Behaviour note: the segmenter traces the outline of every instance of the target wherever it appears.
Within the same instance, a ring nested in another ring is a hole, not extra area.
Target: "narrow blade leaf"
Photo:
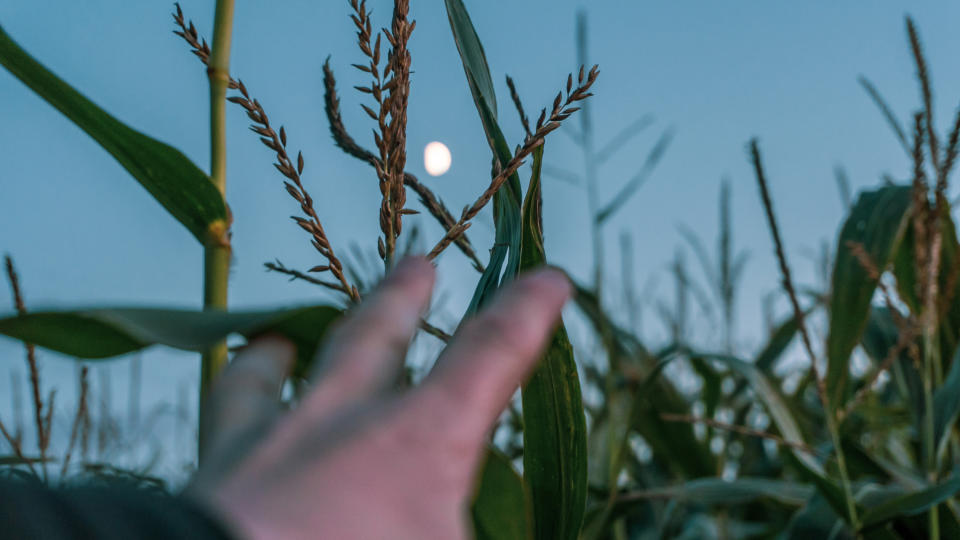
[[[937,485],[894,498],[867,510],[862,517],[862,525],[864,529],[882,524],[897,517],[914,515],[925,511],[933,506],[945,501],[960,491],[960,475],[954,474],[951,478]]]
[[[766,410],[783,439],[791,444],[789,451],[794,461],[803,473],[816,487],[819,493],[827,500],[838,515],[846,516],[847,512],[843,493],[839,486],[828,476],[822,464],[809,452],[805,450],[806,445],[801,431],[788,405],[777,387],[754,365],[729,355],[707,354],[694,354],[724,364],[734,372],[745,378]]]
[[[497,116],[497,107],[494,86],[485,54],[481,43],[466,8],[461,0],[445,0],[448,17],[455,42],[470,83],[470,88],[479,110],[481,101],[485,100],[495,120]]]
[[[934,440],[939,453],[945,445],[960,413],[960,355],[955,355],[948,374],[942,386],[937,389],[934,396]]]
[[[564,326],[561,321],[542,360],[522,390],[524,433],[524,478],[532,493],[535,537],[539,539],[576,540],[582,524],[587,492],[587,432],[580,385],[572,348]],[[520,271],[529,270],[546,264],[541,223],[541,199],[540,180],[544,146],[539,146],[533,155],[533,171],[523,207],[523,229]]]
[[[487,61],[477,34],[467,11],[461,0],[444,0],[454,39],[460,55],[468,83],[496,164],[506,165],[512,157],[510,148],[497,122],[497,107],[495,93]],[[488,300],[497,289],[501,281],[510,281],[518,272],[521,229],[520,205],[522,199],[519,175],[514,173],[494,196],[493,205],[495,228],[495,242],[489,263],[479,282],[466,315],[474,313]]]
[[[620,500],[646,500],[667,499],[675,501],[684,501],[711,506],[738,505],[764,498],[774,500],[790,506],[803,506],[813,493],[813,487],[795,482],[757,477],[742,477],[731,480],[714,477],[697,479],[678,485],[651,489],[639,492],[627,493]]]
[[[825,472],[822,466],[809,452],[804,451],[800,448],[806,445],[800,429],[789,407],[777,388],[770,381],[755,365],[731,356],[718,354],[693,354],[696,356],[722,363],[747,381],[759,400],[764,406],[783,439],[793,445],[790,449],[794,456],[809,469],[820,476],[825,476]]]
[[[528,540],[532,538],[529,514],[529,498],[524,487],[523,481],[506,456],[494,449],[489,449],[479,480],[471,511],[473,519],[476,540]]]
[[[845,401],[850,356],[866,326],[870,310],[870,304],[879,280],[871,276],[851,250],[849,243],[853,242],[862,246],[880,272],[889,264],[895,254],[907,227],[911,198],[911,188],[907,186],[889,186],[861,194],[841,230],[838,240],[833,273],[829,329],[827,344],[827,365],[826,384],[831,408],[841,407]]]
[[[224,242],[229,224],[228,211],[222,195],[206,175],[177,149],[149,137],[125,125],[82,95],[29,55],[0,27],[0,64],[89,135],[117,160],[166,210],[183,225],[203,244]]]
[[[142,308],[106,308],[65,311],[39,311],[0,319],[0,333],[57,352],[83,359],[104,359],[129,353],[154,345],[162,345],[189,351],[202,351],[231,334],[240,334],[250,338],[265,333],[278,333],[290,339],[298,348],[297,374],[302,373],[312,360],[318,345],[330,324],[342,313],[339,309],[327,306],[310,306],[279,310],[235,312]]]
[[[938,325],[941,358],[945,363],[954,356],[960,342],[960,300],[957,273],[960,269],[960,244],[958,244],[956,228],[951,215],[951,210],[948,206],[940,214],[941,236],[941,247],[938,292],[938,299],[941,318]],[[894,271],[899,295],[915,314],[920,312],[916,267],[915,238],[912,223],[905,234],[894,263]]]

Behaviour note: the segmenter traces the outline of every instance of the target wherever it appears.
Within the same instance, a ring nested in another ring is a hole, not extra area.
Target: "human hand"
[[[186,493],[211,508],[241,538],[406,539],[465,539],[471,536],[467,508],[490,429],[518,386],[533,368],[572,290],[562,273],[548,269],[523,276],[500,292],[492,304],[462,326],[439,358],[437,366],[419,387],[401,393],[390,389],[402,367],[406,349],[430,300],[435,269],[423,258],[403,260],[374,294],[344,319],[320,353],[310,389],[292,412],[282,411],[277,396],[296,355],[292,345],[279,337],[260,338],[239,353],[215,384],[211,397],[210,425],[206,426],[210,450]]]

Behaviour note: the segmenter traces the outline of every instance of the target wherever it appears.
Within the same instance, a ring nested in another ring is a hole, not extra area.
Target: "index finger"
[[[492,304],[462,326],[438,361],[437,367],[420,388],[434,417],[442,415],[443,428],[465,429],[470,437],[481,441],[504,409],[517,388],[532,371],[559,319],[563,305],[570,296],[573,288],[566,276],[557,270],[547,269],[524,276],[502,290]]]

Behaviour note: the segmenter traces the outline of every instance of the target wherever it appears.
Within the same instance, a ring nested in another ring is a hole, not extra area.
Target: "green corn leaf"
[[[629,428],[642,436],[652,450],[655,460],[676,475],[685,478],[692,478],[712,476],[716,470],[716,458],[710,453],[709,442],[701,442],[696,435],[693,424],[685,422],[668,421],[662,418],[664,414],[686,416],[691,414],[690,404],[684,395],[664,377],[659,377],[646,393],[637,392],[630,396],[634,399]],[[632,455],[626,443],[628,433],[622,433],[620,441],[621,461]],[[676,449],[683,448],[682,452]]]
[[[522,479],[514,469],[507,457],[497,450],[491,448],[487,450],[486,459],[481,471],[471,510],[476,540],[529,540],[533,538],[529,514],[529,498]]]
[[[861,522],[864,529],[880,525],[898,517],[916,515],[929,509],[933,506],[943,502],[960,492],[960,474],[955,474],[940,484],[894,498],[868,509],[862,516]]]
[[[523,202],[522,213],[522,232],[520,270],[525,271],[547,265],[543,240],[542,215],[542,201],[541,178],[544,150],[544,145],[541,145],[533,151],[533,162],[530,182]]]
[[[524,478],[532,493],[535,537],[539,539],[576,540],[582,524],[587,492],[587,432],[580,385],[572,348],[564,326],[561,321],[544,356],[522,390],[524,433]],[[533,154],[533,171],[523,207],[523,229],[520,271],[530,270],[547,264],[543,244],[540,178],[544,149],[542,145]]]
[[[940,215],[942,241],[941,246],[938,293],[939,297],[941,318],[938,325],[940,356],[944,364],[954,356],[960,342],[960,297],[958,288],[960,281],[956,279],[956,274],[960,269],[960,245],[957,240],[956,228],[951,215],[951,211],[948,206]],[[896,278],[898,294],[916,315],[920,310],[917,285],[915,243],[914,231],[911,223],[906,232],[894,263],[894,274]],[[948,290],[952,284],[954,290]],[[941,304],[949,301],[948,305]]]
[[[775,328],[769,340],[756,357],[754,363],[759,370],[767,374],[775,367],[776,363],[797,334],[799,327],[797,320],[794,316],[790,316]],[[811,311],[806,311],[805,316],[809,315]]]
[[[924,408],[924,394],[922,378],[918,369],[907,350],[902,350],[890,369],[894,384],[891,392],[895,391],[902,402],[907,405],[918,425],[922,425],[921,421]],[[887,357],[891,349],[895,347],[899,339],[900,330],[896,326],[892,315],[886,307],[877,306],[872,309],[867,326],[862,336],[861,344],[868,357],[872,359],[877,368]]]
[[[796,464],[840,516],[847,516],[846,504],[842,490],[827,474],[821,463],[809,452],[802,448],[806,445],[801,431],[787,403],[776,386],[754,365],[729,355],[696,353],[692,355],[722,363],[746,380],[770,416],[773,423],[783,439],[792,444],[788,449]]]
[[[754,359],[754,366],[764,374],[770,374],[783,353],[793,340],[799,329],[796,317],[790,316],[774,328],[768,341]],[[740,396],[748,385],[746,380],[739,380],[730,397]],[[807,311],[804,315],[809,315],[813,309]]]
[[[834,510],[833,506],[818,492],[812,495],[803,508],[793,514],[785,530],[779,538],[786,540],[830,539],[835,540],[853,540],[853,535],[847,533],[847,529],[843,528],[843,520]],[[886,536],[877,536],[878,540],[886,540]],[[899,537],[893,536],[894,540]]]
[[[473,506],[474,525],[477,539],[521,539],[532,538],[532,529],[529,516],[529,506],[523,481],[514,471],[508,460],[497,452],[491,451],[482,470],[480,490]],[[483,49],[466,9],[461,0],[445,0],[448,16],[456,45],[460,54],[468,83],[496,164],[505,165],[512,157],[509,145],[497,123],[497,105],[492,80]],[[513,279],[519,270],[522,227],[521,222],[521,188],[518,174],[514,173],[492,199],[495,228],[495,241],[488,264],[478,283],[464,318],[475,313],[492,298],[501,283]]]
[[[740,477],[733,480],[712,477],[692,480],[678,485],[626,493],[621,499],[636,500],[650,500],[665,499],[695,503],[710,506],[720,506],[745,504],[760,499],[768,499],[792,506],[804,506],[814,490],[812,486],[789,481],[757,477]]]
[[[481,106],[481,102],[485,102],[495,120],[497,116],[497,106],[494,86],[485,54],[477,33],[465,6],[461,0],[445,0],[446,8],[454,39],[470,84],[471,92],[479,110]]]
[[[495,228],[495,239],[488,265],[480,279],[466,314],[473,314],[489,301],[500,285],[513,279],[519,270],[520,258],[520,247],[522,231],[521,218],[521,191],[518,173],[514,173],[493,197],[493,208]],[[479,101],[481,117],[484,125],[488,127],[488,132],[493,134],[493,143],[494,159],[505,165],[511,157],[509,148],[503,135],[485,101]]]
[[[938,454],[943,451],[953,427],[960,415],[960,354],[956,354],[953,359],[949,372],[942,386],[937,389],[934,395],[934,438]]]
[[[886,527],[872,527],[864,537],[873,540],[875,531],[889,529],[896,530],[900,533],[897,539],[904,539],[927,538],[931,537],[930,530],[930,517],[928,512],[921,512],[910,516],[900,517],[888,523]],[[960,519],[951,504],[946,502],[938,504],[939,527],[940,539],[953,539],[960,538]]]
[[[494,162],[504,166],[512,159],[512,152],[497,122],[497,108],[496,97],[488,64],[476,31],[462,0],[444,0],[454,40],[460,55],[468,83],[489,144],[494,155]],[[520,207],[522,198],[519,175],[515,172],[495,195],[493,200],[495,229],[495,243],[491,252],[490,261],[476,288],[466,315],[473,314],[490,299],[501,283],[511,280],[518,272],[521,229]]]
[[[89,135],[107,151],[175,218],[182,224],[203,244],[224,242],[229,224],[228,210],[221,194],[204,172],[195,165],[178,150],[130,128],[93,103],[47,69],[16,44],[0,26],[0,64]]]
[[[682,422],[668,422],[662,419],[661,414],[690,415],[690,403],[668,378],[656,376],[677,348],[673,347],[656,355],[650,354],[634,336],[621,329],[608,318],[595,295],[583,286],[576,285],[575,302],[602,339],[609,355],[609,362],[616,372],[627,366],[643,377],[645,381],[640,389],[627,386],[607,398],[618,404],[617,423],[608,428],[609,440],[606,444],[611,454],[608,463],[610,470],[609,484],[615,481],[622,465],[628,434],[633,429],[651,446],[655,460],[678,475],[689,478],[713,476],[716,469],[716,461],[707,445],[699,441],[691,424]],[[684,448],[684,452],[677,452],[676,448]]]
[[[493,197],[493,208],[495,228],[495,240],[488,265],[479,281],[466,315],[474,314],[490,299],[501,283],[507,282],[515,277],[519,269],[520,260],[521,224],[521,191],[518,173],[514,173]],[[480,115],[491,142],[495,160],[505,165],[512,157],[507,143],[495,119],[485,100],[479,100]]]
[[[298,358],[295,373],[302,374],[313,359],[318,345],[330,324],[342,314],[339,309],[326,306],[311,306],[280,310],[233,312],[143,308],[106,308],[65,311],[40,311],[0,318],[0,333],[38,346],[81,359],[103,359],[122,355],[155,345],[162,345],[189,351],[202,351],[231,334],[240,334],[250,338],[267,333],[277,333],[285,336],[297,346]]]
[[[649,506],[650,501],[669,501],[668,505],[689,504],[691,513],[687,515],[687,521],[698,514],[692,509],[698,506],[717,507],[728,507],[747,504],[758,501],[772,501],[788,507],[800,507],[805,505],[814,493],[814,487],[796,482],[758,477],[741,477],[731,480],[714,477],[696,479],[674,485],[619,493],[610,505],[592,507],[590,514],[593,523],[611,523],[626,515]],[[679,535],[684,538],[699,538],[704,536],[703,531],[699,534]],[[733,529],[725,529],[732,538],[753,537],[752,535],[743,536],[732,534]],[[770,524],[764,526],[769,528]]]
[[[692,353],[694,356],[719,362],[729,368],[747,381],[759,400],[764,406],[784,440],[795,445],[806,445],[800,429],[788,405],[779,391],[770,381],[755,365],[729,355]],[[791,451],[803,464],[820,475],[825,475],[823,468],[810,454],[796,447],[791,447]]]
[[[700,398],[704,405],[704,415],[709,418],[713,417],[722,395],[721,389],[723,377],[708,363],[697,357],[690,358],[693,369],[700,377],[703,383],[703,386],[700,392]],[[708,428],[708,432],[712,433],[711,429]]]
[[[897,250],[908,224],[911,204],[911,188],[907,186],[888,186],[876,190],[861,193],[842,228],[838,239],[832,281],[829,330],[827,342],[827,364],[826,385],[830,406],[834,409],[843,406],[847,395],[846,390],[849,367],[849,357],[865,329],[870,311],[870,304],[879,280],[870,278],[867,271],[852,253],[847,242],[855,242],[862,245],[874,264],[881,270],[889,264]]]

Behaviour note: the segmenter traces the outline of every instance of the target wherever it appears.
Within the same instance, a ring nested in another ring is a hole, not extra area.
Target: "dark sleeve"
[[[35,484],[0,480],[0,538],[34,538],[48,540],[75,539],[162,539],[229,540],[226,529],[195,504],[184,498],[156,494],[128,488],[104,488],[86,487],[54,490]]]

